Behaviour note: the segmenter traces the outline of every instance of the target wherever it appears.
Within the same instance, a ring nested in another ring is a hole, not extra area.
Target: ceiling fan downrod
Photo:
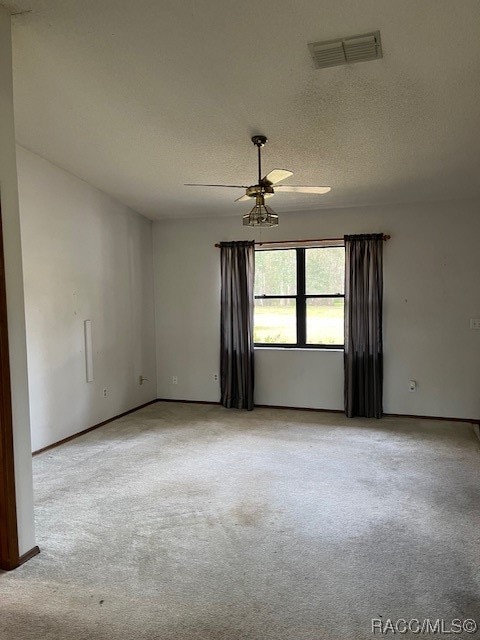
[[[258,153],[258,184],[261,185],[262,183],[261,160],[261,148],[266,144],[268,140],[266,136],[262,135],[256,135],[251,138],[253,144],[257,147]]]

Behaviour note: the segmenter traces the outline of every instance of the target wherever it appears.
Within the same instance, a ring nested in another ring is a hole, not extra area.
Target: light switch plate
[[[470,328],[473,329],[479,329],[480,331],[480,318],[471,318],[470,321]]]

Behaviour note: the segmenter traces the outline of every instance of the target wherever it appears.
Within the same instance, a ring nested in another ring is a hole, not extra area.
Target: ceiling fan
[[[278,225],[278,215],[267,205],[265,205],[265,198],[273,196],[276,190],[285,192],[323,194],[328,193],[332,188],[328,186],[313,186],[281,185],[280,182],[293,175],[292,171],[280,169],[275,169],[268,173],[266,176],[262,177],[261,161],[261,149],[268,141],[266,136],[262,135],[256,135],[251,138],[253,144],[257,147],[258,153],[258,183],[250,186],[239,185],[197,184],[188,183],[184,186],[216,187],[245,189],[245,194],[234,201],[247,201],[251,198],[255,198],[255,205],[251,211],[243,216],[243,224],[250,226],[273,226]]]

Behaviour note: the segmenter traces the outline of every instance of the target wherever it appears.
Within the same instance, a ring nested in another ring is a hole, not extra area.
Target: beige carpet
[[[349,420],[339,414],[259,409],[249,413],[203,405],[158,403],[34,458],[37,531],[42,554],[14,572],[0,575],[0,639],[5,640],[238,640],[361,640],[380,636],[371,632],[371,618],[475,618],[480,622],[479,594],[480,524],[480,469],[479,444],[470,425],[401,419]],[[464,633],[450,637],[476,637]]]

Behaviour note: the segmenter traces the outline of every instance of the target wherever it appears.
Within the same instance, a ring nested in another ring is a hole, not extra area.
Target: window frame
[[[296,343],[254,343],[254,348],[318,349],[339,350],[344,350],[344,343],[340,344],[326,344],[316,343],[312,344],[306,342],[307,324],[307,299],[330,298],[345,298],[345,293],[319,294],[306,294],[306,250],[311,249],[338,247],[345,249],[344,244],[341,245],[328,245],[316,247],[311,246],[305,247],[294,247],[259,249],[255,251],[282,251],[295,249],[296,253],[296,295],[254,295],[254,299],[266,300],[273,299],[290,299],[296,301],[296,331],[297,339]]]

